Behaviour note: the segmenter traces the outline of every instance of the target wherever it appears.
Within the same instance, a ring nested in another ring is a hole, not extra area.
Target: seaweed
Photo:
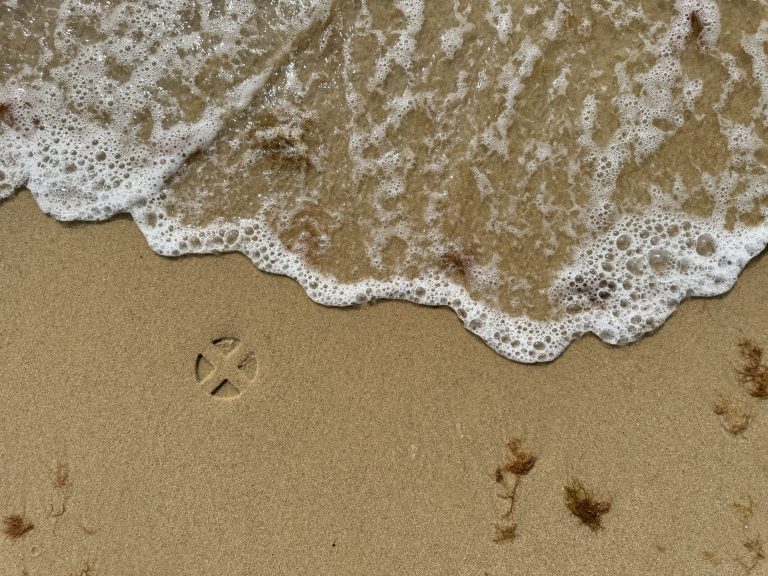
[[[564,487],[565,493],[565,502],[568,510],[584,524],[592,530],[597,531],[603,529],[602,522],[602,516],[610,511],[612,506],[611,499],[602,499],[597,497],[592,491],[588,489],[577,479],[571,478],[569,484]]]
[[[735,501],[730,504],[731,509],[741,517],[742,521],[746,523],[750,520],[754,513],[754,506],[752,498],[748,496],[745,501]]]
[[[22,514],[13,514],[3,517],[3,528],[2,530],[6,537],[13,541],[17,540],[24,536],[29,532],[34,529],[34,524]]]
[[[704,26],[701,17],[698,12],[695,10],[690,13],[689,18],[691,33],[694,39],[698,41],[701,37],[704,30]]]
[[[53,484],[56,489],[62,490],[67,488],[71,485],[69,464],[63,462],[57,461],[54,476]]]
[[[529,473],[537,461],[537,457],[531,452],[523,448],[520,440],[515,438],[507,442],[507,447],[514,458],[509,459],[501,466],[497,470],[497,478],[499,473],[508,472],[515,475],[525,475]]]
[[[253,133],[253,146],[262,153],[264,157],[275,163],[278,167],[286,169],[296,168],[305,171],[316,168],[305,139],[305,133],[314,126],[309,119],[293,119],[287,123],[282,123],[273,114],[266,114],[258,117],[256,123],[263,130],[258,130]]]
[[[469,255],[457,250],[447,250],[440,255],[439,260],[440,267],[445,271],[451,273],[455,273],[463,277],[467,276],[473,264],[473,258]]]
[[[69,465],[65,462],[57,461],[53,474],[53,479],[52,483],[55,490],[59,493],[60,499],[58,506],[53,503],[49,504],[49,509],[48,518],[55,518],[53,530],[55,534],[59,519],[66,513],[68,502],[71,497],[71,489],[72,485]]]
[[[764,541],[758,537],[752,537],[743,542],[743,546],[747,552],[747,558],[737,558],[738,563],[743,566],[748,574],[752,572],[766,558],[765,545]]]
[[[509,502],[509,509],[503,514],[504,522],[495,524],[496,534],[494,538],[494,543],[511,542],[516,536],[517,526],[513,519],[513,512],[521,477],[528,474],[535,465],[537,458],[532,452],[522,447],[522,443],[518,438],[513,438],[506,443],[509,454],[502,464],[497,467],[494,474],[495,481],[503,487],[503,491],[497,495]]]
[[[497,523],[495,526],[495,535],[493,541],[496,543],[506,543],[514,541],[517,535],[516,532],[517,527],[515,523]]]
[[[763,399],[768,398],[768,367],[763,362],[764,351],[760,346],[753,341],[748,339],[743,339],[738,345],[743,361],[743,365],[737,369],[741,382],[747,386],[747,392],[753,397]]]
[[[12,128],[16,125],[16,121],[14,116],[12,112],[10,104],[4,102],[0,102],[0,123],[3,123]]]
[[[322,253],[325,246],[325,242],[324,237],[318,217],[320,213],[318,208],[311,206],[301,208],[301,209],[291,216],[289,221],[285,227],[281,232],[281,238],[289,251],[294,252],[301,253],[309,257],[315,257]],[[317,214],[312,214],[312,208],[318,210]]]
[[[722,395],[712,404],[712,409],[715,414],[722,417],[722,427],[733,436],[737,436],[741,434],[748,428],[753,416],[751,412],[734,404],[731,400]]]

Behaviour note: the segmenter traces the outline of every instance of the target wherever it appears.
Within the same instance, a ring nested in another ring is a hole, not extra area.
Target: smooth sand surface
[[[0,352],[2,359],[0,414],[0,516],[24,515],[35,527],[16,540],[0,534],[0,575],[299,575],[681,575],[768,574],[768,560],[760,559],[760,540],[768,541],[768,400],[751,399],[737,379],[738,341],[746,336],[768,347],[768,259],[753,262],[727,297],[686,302],[661,330],[635,345],[613,348],[587,336],[551,365],[528,366],[502,359],[463,328],[453,312],[388,301],[353,309],[328,309],[312,303],[294,281],[260,272],[242,255],[165,258],[151,252],[136,227],[126,217],[99,224],[62,224],[42,214],[26,191],[0,205]],[[234,337],[255,354],[255,376],[235,399],[209,395],[196,380],[195,358],[221,337]],[[507,509],[493,471],[505,460],[505,442],[517,436],[539,459],[517,488],[514,512],[518,535],[512,543],[494,543],[494,527]],[[564,487],[573,476],[613,502],[597,532],[582,524],[565,506]],[[753,416],[743,434],[730,434],[712,408],[722,395],[731,410],[743,409]]]

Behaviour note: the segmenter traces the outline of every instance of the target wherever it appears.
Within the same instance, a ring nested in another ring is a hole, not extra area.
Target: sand
[[[522,365],[503,359],[466,331],[451,311],[385,301],[354,309],[329,309],[312,303],[292,280],[262,273],[240,254],[169,259],[153,254],[128,217],[101,223],[62,224],[42,214],[26,191],[0,204],[0,349],[3,371],[0,387],[0,516],[20,515],[35,526],[17,539],[0,535],[0,575],[370,575],[573,575],[768,574],[768,560],[760,558],[760,542],[768,540],[768,401],[751,398],[737,378],[739,340],[746,337],[768,346],[768,259],[757,259],[726,297],[686,302],[658,332],[631,346],[611,347],[589,336],[573,344],[561,358],[548,365]],[[222,337],[235,338],[253,355],[251,379],[238,373],[239,396],[212,395],[196,380],[196,358]],[[495,528],[508,506],[494,472],[508,454],[504,443],[515,437],[538,458],[516,489],[513,516],[517,527],[514,542],[494,543]],[[567,509],[563,489],[574,477],[612,505],[593,531]],[[726,430],[740,408],[753,416],[744,431],[734,435]],[[731,416],[714,414],[714,405],[723,399]]]

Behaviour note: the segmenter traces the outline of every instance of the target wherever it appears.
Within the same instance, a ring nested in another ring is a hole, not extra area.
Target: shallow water
[[[660,325],[684,297],[726,292],[746,263],[768,243],[765,219],[768,190],[768,2],[764,0],[704,1],[372,1],[45,1],[3,0],[0,9],[0,198],[28,186],[43,209],[61,219],[104,219],[118,212],[130,212],[154,249],[166,255],[241,250],[262,269],[296,278],[315,301],[340,306],[389,297],[452,307],[471,330],[504,356],[527,362],[553,359],[577,336],[591,330],[610,343],[629,342]]]

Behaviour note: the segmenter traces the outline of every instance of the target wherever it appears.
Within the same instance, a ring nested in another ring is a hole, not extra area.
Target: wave
[[[241,251],[264,271],[292,276],[315,302],[342,307],[385,298],[453,308],[466,326],[502,355],[525,363],[556,358],[573,339],[591,331],[609,343],[627,343],[660,326],[684,298],[725,293],[748,261],[768,244],[765,220],[768,190],[768,6],[764,0],[737,3],[708,0],[555,2],[514,0],[478,2],[284,0],[266,3],[173,0],[153,5],[137,1],[49,0],[35,3],[0,1],[1,51],[8,56],[0,68],[0,198],[25,185],[43,210],[61,220],[98,220],[129,212],[155,251],[165,255]]]

